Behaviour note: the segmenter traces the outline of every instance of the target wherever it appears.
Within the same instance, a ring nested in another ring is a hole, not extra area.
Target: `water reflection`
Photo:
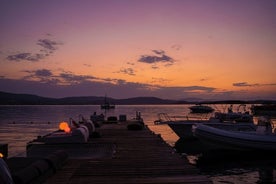
[[[191,164],[195,165],[200,169],[201,173],[207,175],[212,179],[213,183],[221,184],[228,183],[258,183],[262,184],[269,183],[276,183],[276,152],[250,151],[241,151],[219,150],[215,150],[211,151],[205,148],[199,141],[195,139],[187,140],[183,140],[179,139],[175,145],[176,150],[180,153],[185,153],[187,158]]]
[[[106,112],[106,116],[118,116],[123,114],[130,118],[134,116],[136,111],[141,112],[146,125],[154,132],[161,135],[164,140],[172,146],[179,146],[178,151],[189,159],[190,163],[195,165],[200,169],[202,173],[209,175],[214,183],[270,183],[276,182],[275,179],[276,154],[258,154],[250,159],[250,153],[242,158],[239,155],[224,153],[220,155],[212,153],[213,158],[209,157],[202,157],[205,148],[194,140],[186,140],[181,142],[176,134],[166,125],[155,126],[154,122],[157,118],[157,114],[162,112],[171,115],[187,115],[189,112],[189,105],[118,105],[114,110]],[[0,106],[0,138],[1,142],[9,144],[9,150],[10,156],[18,156],[19,153],[25,152],[26,143],[39,135],[44,135],[57,129],[57,122],[69,120],[69,118],[77,119],[80,114],[87,118],[95,112],[100,113],[104,113],[99,106],[91,105],[79,105],[65,106],[61,105],[43,106]],[[225,112],[229,104],[213,105],[217,111]],[[274,117],[273,121],[276,125],[276,118]]]

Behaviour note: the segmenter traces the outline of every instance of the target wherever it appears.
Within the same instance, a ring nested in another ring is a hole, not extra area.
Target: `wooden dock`
[[[127,130],[127,121],[119,124],[105,124],[97,130],[101,136],[100,138],[92,138],[89,142],[96,151],[91,152],[91,157],[88,156],[75,158],[69,158],[66,164],[44,183],[67,184],[75,184],[84,183],[103,184],[107,183],[130,184],[134,183],[138,184],[183,183],[188,183],[207,184],[212,183],[208,177],[200,174],[198,169],[192,165],[190,165],[186,158],[183,158],[171,147],[163,141],[161,137],[155,134],[146,127],[142,130]],[[106,154],[107,150],[101,157],[101,149],[102,151],[105,144],[111,154]],[[96,145],[101,145],[99,151]]]

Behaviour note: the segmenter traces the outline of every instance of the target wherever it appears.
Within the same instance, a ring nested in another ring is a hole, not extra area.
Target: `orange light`
[[[65,127],[64,131],[67,133],[70,133],[71,130],[70,127]]]
[[[0,154],[0,158],[3,158],[4,156],[1,152]]]
[[[69,128],[69,126],[67,122],[61,122],[59,125],[59,129],[62,130],[66,130],[64,129]]]

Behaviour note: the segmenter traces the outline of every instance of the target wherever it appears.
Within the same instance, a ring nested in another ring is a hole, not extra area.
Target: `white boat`
[[[256,131],[237,131],[222,129],[215,127],[210,126],[206,124],[197,124],[193,126],[193,130],[194,136],[198,139],[211,150],[231,150],[248,151],[252,150],[257,151],[276,151],[276,135],[272,131],[270,124],[267,122],[258,125]]]
[[[190,138],[194,137],[192,131],[192,125],[199,123],[202,124],[207,124],[211,126],[216,127],[223,129],[228,129],[241,131],[253,131],[257,128],[253,121],[253,117],[250,115],[246,113],[237,113],[231,112],[225,113],[217,112],[214,116],[210,117],[206,116],[195,117],[183,116],[170,116],[165,113],[159,113],[158,116],[158,120],[155,121],[155,124],[161,125],[165,124],[169,126],[177,135],[179,138],[183,139]]]
[[[81,120],[80,123],[77,123],[70,118],[71,124],[70,126],[67,122],[61,122],[59,125],[59,130],[55,131],[43,136],[39,136],[35,139],[27,143],[27,147],[26,148],[27,152],[27,156],[35,156],[48,154],[51,152],[61,149],[65,150],[69,152],[69,155],[74,152],[79,151],[86,151],[85,146],[88,142],[89,138],[92,137],[95,132],[95,127],[93,123],[82,118],[82,122]]]
[[[206,105],[197,104],[188,108],[191,110],[191,113],[210,113],[214,111],[215,110],[211,107]]]

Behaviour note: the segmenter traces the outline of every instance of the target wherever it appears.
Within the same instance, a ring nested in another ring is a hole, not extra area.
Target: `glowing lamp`
[[[1,152],[0,154],[0,158],[3,158],[4,156]]]
[[[64,131],[66,131],[64,130],[69,128],[70,130],[68,123],[66,122],[61,122],[59,125],[59,129]]]
[[[70,133],[71,130],[70,127],[65,127],[64,131],[67,133]]]

